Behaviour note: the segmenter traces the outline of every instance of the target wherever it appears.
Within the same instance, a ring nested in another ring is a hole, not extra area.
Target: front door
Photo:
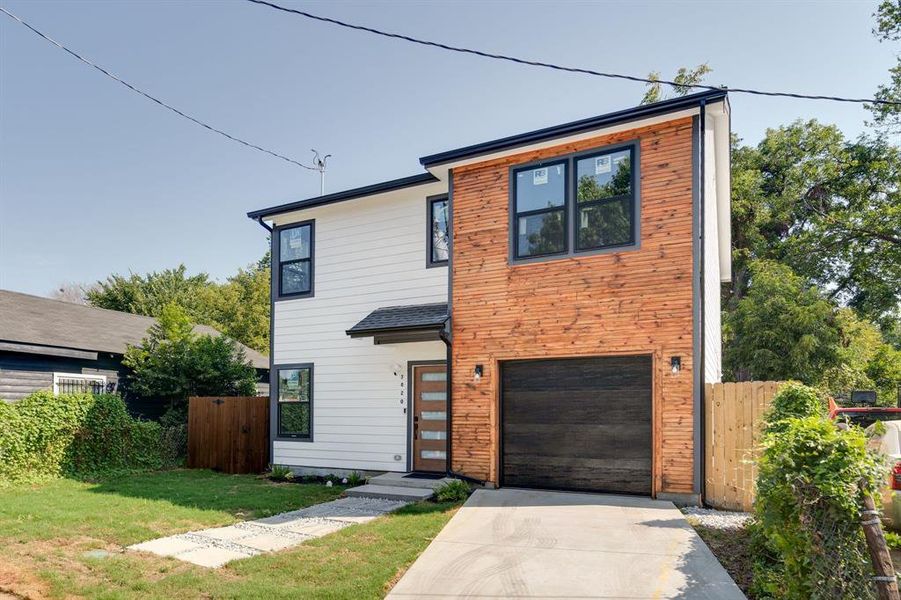
[[[446,472],[447,447],[447,372],[445,364],[413,366],[413,415],[412,442],[413,458],[412,463],[414,471],[438,472],[442,473]]]

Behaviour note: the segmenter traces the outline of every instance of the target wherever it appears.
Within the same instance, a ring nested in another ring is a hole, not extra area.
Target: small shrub
[[[897,550],[901,550],[901,535],[895,532],[889,531],[885,531],[884,534],[887,544],[890,549]]]
[[[286,481],[290,481],[294,479],[294,474],[291,468],[283,465],[271,465],[268,477],[270,480],[282,482]]]
[[[349,486],[354,487],[364,485],[367,481],[366,477],[357,471],[354,471],[349,474],[344,483]]]
[[[456,503],[465,501],[469,496],[471,492],[470,486],[462,480],[455,479],[441,485],[435,489],[435,500],[442,503],[447,502],[452,502]]]

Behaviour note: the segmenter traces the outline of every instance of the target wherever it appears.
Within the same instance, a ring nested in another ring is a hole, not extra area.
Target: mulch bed
[[[747,528],[733,529],[717,529],[693,524],[694,528],[729,574],[749,599],[754,600],[749,591],[752,578],[752,564],[750,534]]]

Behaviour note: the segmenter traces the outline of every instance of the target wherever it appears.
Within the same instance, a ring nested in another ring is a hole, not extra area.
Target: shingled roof
[[[358,336],[387,331],[400,331],[424,329],[441,329],[448,318],[448,310],[447,303],[432,303],[428,304],[387,307],[376,309],[346,332],[349,336]]]
[[[135,345],[140,343],[156,320],[152,318],[118,311],[103,309],[0,289],[0,342],[119,354],[123,354],[129,344]],[[241,344],[247,358],[257,369],[269,369],[269,358],[259,352]],[[199,334],[222,335],[216,329],[202,325],[196,325],[193,330]]]

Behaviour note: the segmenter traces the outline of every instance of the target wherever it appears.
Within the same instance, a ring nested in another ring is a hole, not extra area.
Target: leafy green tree
[[[875,13],[876,25],[873,29],[873,33],[880,42],[889,42],[901,40],[901,0],[883,0],[879,5]],[[873,125],[882,131],[889,134],[901,133],[901,104],[890,105],[880,104],[871,104],[866,106],[871,112],[874,119]],[[889,69],[889,82],[878,87],[875,95],[876,99],[901,103],[901,55],[898,55],[896,65]]]
[[[182,264],[175,268],[141,275],[132,273],[128,277],[117,274],[110,275],[106,280],[99,282],[96,287],[87,291],[86,296],[89,303],[96,307],[155,317],[160,316],[164,307],[171,303],[181,306],[195,322],[206,324],[207,319],[200,301],[202,291],[214,285],[206,273],[188,276],[186,266]]]
[[[206,324],[213,326],[224,334],[243,343],[249,347],[265,354],[269,353],[270,317],[270,256],[268,252],[258,262],[245,269],[241,269],[224,284],[205,288],[201,294],[201,303],[204,307],[202,312],[209,317]]]
[[[738,380],[783,380],[796,379],[806,383],[818,383],[826,370],[839,362],[838,349],[841,333],[831,305],[817,290],[783,264],[771,261],[758,260],[750,263],[751,283],[747,293],[725,317],[726,344],[724,354],[725,370]]]
[[[863,316],[878,321],[885,331],[891,330],[898,317],[898,306],[901,301],[901,213],[901,152],[885,140],[863,137],[853,142],[847,142],[837,127],[812,121],[798,121],[790,125],[768,130],[764,139],[755,147],[733,145],[733,278],[730,299],[733,305],[747,293],[750,280],[750,263],[757,259],[779,260],[827,292],[837,304],[850,306]]]
[[[194,333],[192,325],[185,311],[176,303],[170,303],[162,308],[155,324],[139,346],[129,346],[122,363],[132,370],[127,382],[127,392],[142,398],[167,402],[174,411],[183,413],[189,396],[214,396],[255,395],[256,371],[246,358],[243,349],[233,340],[225,336],[199,335]]]
[[[693,87],[701,83],[706,75],[713,70],[708,64],[704,63],[694,68],[683,67],[679,68],[677,73],[673,80],[678,86],[672,88],[676,96],[682,96],[686,95],[692,91]],[[659,82],[660,76],[659,72],[656,71],[649,73],[648,78],[655,82],[647,84],[648,88],[641,102],[642,105],[654,103],[663,100],[666,96],[663,90],[663,84]]]

